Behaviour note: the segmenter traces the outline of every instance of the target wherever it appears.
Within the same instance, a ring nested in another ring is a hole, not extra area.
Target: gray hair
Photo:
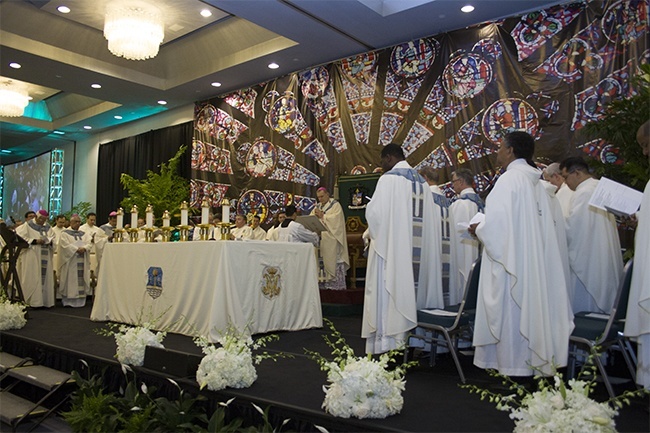
[[[461,168],[453,172],[456,176],[458,179],[462,179],[464,183],[470,186],[473,186],[474,175],[473,174],[470,170],[465,168]]]
[[[561,174],[560,163],[556,162],[549,164],[544,171],[549,177],[556,175],[560,175]]]
[[[439,175],[438,173],[433,167],[429,166],[424,166],[419,170],[419,174],[425,178],[425,180],[435,182],[437,183],[439,180]]]

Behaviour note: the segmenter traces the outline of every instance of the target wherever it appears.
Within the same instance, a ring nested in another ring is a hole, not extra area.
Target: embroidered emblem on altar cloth
[[[158,267],[150,267],[147,271],[147,281],[146,290],[150,297],[154,299],[158,298],[162,293],[163,289],[162,287],[163,273],[162,268]]]
[[[281,269],[278,267],[270,266],[266,266],[263,271],[262,275],[261,284],[261,289],[264,296],[268,299],[272,299],[276,297],[280,294],[281,290]]]

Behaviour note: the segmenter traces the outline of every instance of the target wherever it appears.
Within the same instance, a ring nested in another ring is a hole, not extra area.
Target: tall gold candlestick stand
[[[220,239],[223,240],[230,240],[230,232],[231,224],[227,222],[221,222],[220,224],[219,222],[220,232]]]
[[[184,242],[189,240],[189,232],[190,226],[188,225],[179,225],[178,228],[179,229],[180,241]]]
[[[130,229],[126,229],[129,235],[129,238],[131,243],[135,243],[138,242],[138,235],[139,229],[137,228],[128,228]]]

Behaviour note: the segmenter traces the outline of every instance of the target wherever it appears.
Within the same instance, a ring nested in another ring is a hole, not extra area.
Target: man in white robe
[[[282,223],[286,218],[286,213],[283,211],[279,211],[274,218],[274,222],[272,226],[268,229],[266,237],[266,241],[278,241],[278,229]]]
[[[634,266],[630,290],[624,333],[628,337],[636,337],[638,347],[636,383],[650,390],[650,180],[645,187],[640,210],[637,214],[638,223],[635,238],[635,249]],[[644,155],[650,156],[650,120],[643,124],[637,133],[637,141],[641,145]]]
[[[317,234],[309,230],[299,223],[295,221],[297,211],[294,205],[288,205],[286,208],[286,217],[277,230],[278,238],[277,240],[281,242],[296,242],[311,243],[317,248],[319,244],[319,238]]]
[[[48,213],[44,210],[40,210],[36,213],[36,217],[21,225],[16,229],[16,233],[29,243],[29,247],[21,252],[17,262],[17,269],[24,297],[27,304],[33,307],[51,307],[55,304],[54,283],[53,252],[53,247],[55,236],[47,221]]]
[[[555,162],[550,164],[547,168],[543,170],[543,178],[554,186],[556,190],[555,192],[555,196],[559,202],[563,216],[566,219],[569,215],[571,207],[571,203],[574,193],[564,181],[560,168],[560,163]]]
[[[53,244],[53,268],[55,271],[55,285],[59,282],[58,267],[58,259],[57,248],[61,233],[65,230],[65,225],[67,221],[66,216],[61,214],[56,216],[54,221],[56,226],[51,227],[55,237]]]
[[[479,244],[478,240],[464,236],[466,229],[459,228],[458,223],[466,223],[465,227],[476,214],[484,211],[484,203],[473,188],[473,173],[467,169],[459,169],[451,174],[452,185],[457,195],[456,199],[449,208],[450,242],[449,300],[449,305],[459,304],[462,300],[471,266],[478,257],[479,251]]]
[[[366,339],[366,353],[381,353],[404,346],[408,332],[417,326],[417,309],[444,307],[441,276],[440,243],[441,216],[434,207],[432,195],[423,178],[406,162],[401,146],[391,143],[381,150],[381,163],[384,173],[379,180],[372,198],[366,209],[366,217],[369,226],[365,237],[370,239],[362,327],[362,337]]]
[[[70,217],[70,228],[63,232],[58,246],[60,283],[59,288],[59,294],[61,295],[63,306],[78,307],[83,307],[86,302],[86,298],[90,293],[90,253],[93,241],[93,236],[80,230],[81,219],[77,214]]]
[[[107,224],[106,223],[99,227],[103,230],[110,240],[114,239],[113,238],[114,231],[117,225],[117,212],[113,211],[109,213],[109,215]]]
[[[96,276],[98,275],[103,251],[105,245],[108,240],[108,236],[104,230],[96,225],[96,214],[91,212],[87,214],[85,223],[80,226],[79,230],[90,236],[93,240],[91,247],[90,254],[91,266],[90,271]]]
[[[244,240],[252,238],[252,231],[251,227],[246,224],[246,217],[241,214],[237,214],[235,218],[235,227],[231,229],[231,240]]]
[[[567,287],[571,280],[566,230],[566,223],[561,204],[556,195],[557,189],[555,185],[545,180],[540,180],[545,189],[549,197],[552,215],[554,220],[561,260],[566,281],[567,281]]]
[[[265,240],[266,238],[266,231],[260,226],[261,220],[260,216],[258,215],[254,215],[251,224],[251,230],[252,234],[251,239],[254,240]]]
[[[506,168],[487,198],[484,221],[470,226],[470,233],[474,232],[483,244],[483,248],[473,343],[475,347],[474,364],[480,368],[493,369],[510,376],[529,376],[539,373],[552,374],[554,365],[560,367],[567,366],[569,337],[573,329],[573,318],[568,297],[564,272],[557,272],[562,266],[548,195],[540,181],[541,174],[532,161],[534,150],[534,140],[527,132],[515,131],[504,136],[497,154],[497,163]]]
[[[332,198],[326,188],[320,187],[317,191],[317,196],[318,202],[312,211],[312,215],[316,215],[328,230],[321,232],[320,249],[320,253],[323,263],[325,281],[321,284],[321,288],[335,290],[345,290],[347,287],[345,278],[346,273],[350,266],[350,262],[348,253],[347,236],[345,226],[345,218],[342,207],[339,202]]]
[[[567,221],[567,238],[571,279],[569,287],[572,306],[574,313],[582,311],[591,311],[609,313],[613,305],[614,300],[622,275],[623,263],[619,238],[615,219],[612,214],[589,205],[589,201],[599,181],[590,176],[586,162],[581,157],[570,157],[561,163],[562,174],[568,186],[575,192],[569,217]]]

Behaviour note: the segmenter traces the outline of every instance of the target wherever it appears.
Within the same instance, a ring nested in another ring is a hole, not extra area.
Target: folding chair
[[[569,372],[572,377],[575,372],[577,349],[579,345],[587,346],[589,352],[592,356],[608,392],[611,398],[615,397],[611,383],[596,349],[601,350],[618,346],[624,358],[631,375],[634,381],[636,375],[623,334],[633,268],[633,260],[629,260],[623,271],[623,277],[619,285],[610,315],[592,312],[580,312],[575,315],[574,320],[575,327],[570,337],[569,364]]]
[[[466,332],[472,334],[472,324],[474,320],[478,293],[478,286],[481,263],[480,256],[471,266],[462,301],[458,306],[449,306],[443,310],[417,310],[417,327],[431,332],[431,336],[410,334],[410,337],[421,339],[431,344],[430,361],[432,367],[435,363],[436,345],[441,344],[446,346],[452,356],[462,383],[466,381],[458,356],[456,343],[458,335]],[[408,357],[408,351],[405,351],[405,362]],[[443,338],[438,337],[441,333]]]

